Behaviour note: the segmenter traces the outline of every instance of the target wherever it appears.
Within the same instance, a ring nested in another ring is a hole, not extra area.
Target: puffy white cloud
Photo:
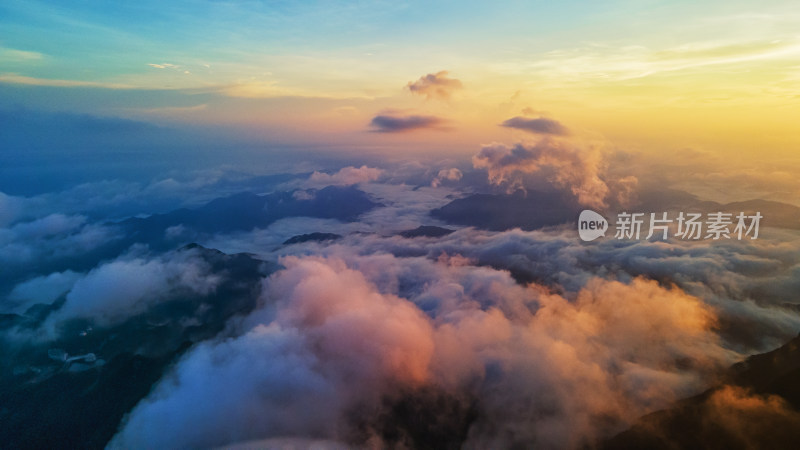
[[[466,448],[504,447],[531,442],[544,449],[577,446],[619,430],[638,416],[698,390],[736,354],[725,350],[713,330],[717,320],[713,310],[676,287],[662,287],[655,282],[637,278],[628,283],[593,279],[570,300],[539,285],[520,286],[504,271],[470,265],[456,256],[433,260],[422,257],[399,258],[388,254],[356,255],[340,246],[337,257],[284,257],[285,269],[273,275],[265,285],[264,306],[241,323],[239,336],[202,344],[189,353],[129,415],[111,447],[208,447],[243,441],[290,436],[352,442],[356,428],[366,426],[376,439],[380,420],[393,420],[384,403],[405,391],[432,388],[460,398],[477,398],[480,412],[469,429]]]
[[[52,327],[63,321],[79,317],[90,318],[100,325],[113,325],[129,317],[143,312],[152,304],[183,292],[205,295],[214,290],[221,280],[219,275],[211,273],[209,265],[193,250],[168,253],[160,257],[129,256],[125,255],[118,259],[98,266],[76,282],[67,295],[65,304],[47,320]]]
[[[264,296],[280,305],[273,318],[261,321],[254,319],[274,316],[270,308],[257,312],[250,319],[252,327],[239,338],[199,345],[179,364],[174,373],[163,380],[152,394],[132,411],[111,447],[210,447],[258,438],[286,436],[336,436],[349,410],[364,401],[376,408],[380,399],[373,396],[390,382],[419,383],[426,379],[428,362],[433,351],[431,327],[423,313],[406,300],[377,292],[360,272],[347,268],[342,261],[288,258],[282,261],[288,269],[275,275]]]
[[[478,154],[473,157],[474,168],[486,169],[491,183],[499,185],[506,184],[510,191],[525,189],[521,176],[548,168],[552,170],[551,179],[556,185],[569,190],[581,204],[600,209],[607,206],[606,199],[609,193],[609,188],[601,177],[602,159],[598,151],[580,151],[564,141],[549,139],[543,139],[533,146],[518,144],[512,147],[497,143],[484,146]]]
[[[43,260],[78,255],[96,248],[119,237],[116,231],[113,227],[98,224],[87,223],[86,217],[82,216],[58,214],[52,214],[42,218],[27,222],[19,222],[8,228],[0,229],[0,262],[7,264],[34,264],[39,263]]]
[[[331,185],[346,186],[363,183],[371,182],[377,180],[385,172],[381,169],[377,168],[371,168],[363,165],[358,168],[351,166],[345,167],[332,174],[328,174],[317,171],[313,172],[306,183],[307,187],[322,187]]]
[[[82,216],[69,216],[62,214],[52,214],[42,218],[30,222],[20,223],[10,229],[4,230],[2,235],[6,241],[13,239],[32,240],[60,234],[70,233],[80,228],[86,222],[86,218]]]

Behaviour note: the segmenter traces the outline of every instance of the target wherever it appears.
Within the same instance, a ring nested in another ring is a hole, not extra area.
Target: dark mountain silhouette
[[[518,227],[525,230],[538,229],[547,226],[557,225],[576,220],[582,208],[574,201],[558,193],[529,191],[526,195],[518,192],[510,195],[502,194],[476,194],[463,198],[454,200],[446,205],[431,212],[431,216],[453,224],[469,226],[495,231],[500,231]]]
[[[451,229],[435,226],[427,226],[423,225],[415,229],[408,230],[397,233],[401,236],[405,238],[426,237],[442,237],[450,234],[456,231]]]
[[[282,243],[284,245],[289,245],[313,241],[318,242],[330,241],[337,240],[342,238],[342,236],[334,233],[313,232],[311,233],[293,236]]]
[[[512,194],[476,194],[463,198],[454,200],[440,208],[431,211],[432,216],[450,223],[494,231],[500,231],[517,228],[529,231],[549,226],[575,222],[581,210],[588,208],[578,204],[574,199],[561,193],[529,191],[526,195],[520,192]],[[666,189],[639,192],[637,203],[623,210],[630,212],[657,213],[670,211],[699,212],[705,214],[719,211],[733,214],[733,222],[738,213],[743,212],[749,215],[759,212],[762,216],[760,227],[773,227],[795,229],[800,229],[800,207],[780,202],[758,199],[723,204],[717,202],[700,200],[695,196],[684,191]],[[623,209],[617,207],[610,211],[598,211],[610,219]]]
[[[143,242],[163,242],[167,228],[182,226],[189,232],[210,234],[237,231],[247,231],[257,227],[263,228],[280,219],[291,217],[308,217],[336,219],[347,222],[356,220],[359,215],[381,205],[371,200],[368,195],[354,187],[329,186],[313,192],[308,196],[297,196],[295,192],[279,192],[263,195],[258,195],[247,192],[213,200],[205,205],[196,209],[180,209],[168,213],[152,215],[146,218],[131,218],[119,223],[128,231],[129,238]]]
[[[601,447],[608,450],[645,448],[652,449],[750,449],[754,448],[775,449],[800,449],[800,359],[800,335],[774,351],[749,357],[744,361],[732,366],[719,385],[699,395],[680,401],[671,408],[653,413],[643,417],[629,429],[608,440]]]

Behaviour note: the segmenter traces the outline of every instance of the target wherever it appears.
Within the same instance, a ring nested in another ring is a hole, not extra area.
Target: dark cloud
[[[407,88],[414,94],[421,95],[429,99],[449,99],[453,92],[462,88],[462,84],[458,79],[448,78],[448,71],[441,71],[434,74],[428,74],[419,78],[418,80],[407,84]]]
[[[373,118],[370,124],[374,132],[389,133],[394,133],[407,132],[422,129],[440,129],[445,120],[434,116],[426,116],[416,115],[402,116],[378,115]]]
[[[559,122],[555,120],[541,117],[533,119],[526,118],[521,116],[517,116],[507,120],[502,123],[501,126],[518,129],[534,133],[541,134],[564,136],[569,134],[568,129]]]

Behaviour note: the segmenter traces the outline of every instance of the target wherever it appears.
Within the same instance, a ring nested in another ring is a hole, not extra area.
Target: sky
[[[0,85],[3,106],[117,117],[153,123],[211,127],[265,144],[298,144],[408,152],[433,150],[464,155],[491,141],[521,139],[526,133],[497,126],[505,120],[518,115],[545,116],[569,124],[575,132],[604,138],[625,149],[650,152],[670,152],[688,147],[725,155],[744,164],[769,157],[796,163],[794,120],[798,113],[800,41],[796,31],[800,10],[795,2],[704,1],[510,2],[500,7],[482,2],[248,2],[212,1],[138,2],[121,5],[98,1],[56,2],[10,0],[0,5]],[[371,118],[385,113],[436,117],[438,126],[423,126],[400,133],[373,133]],[[442,73],[460,83],[437,92],[411,90],[408,85],[427,75]]]

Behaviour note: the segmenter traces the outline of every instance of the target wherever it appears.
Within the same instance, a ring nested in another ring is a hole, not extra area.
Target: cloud
[[[36,194],[26,197],[0,194],[0,237],[3,233],[2,226],[12,226],[18,223],[43,218],[52,214],[69,215],[79,214],[96,221],[114,222],[133,216],[164,212],[176,209],[197,207],[222,196],[248,191],[261,192],[274,189],[290,180],[305,181],[311,170],[299,174],[250,172],[231,167],[218,167],[205,170],[186,170],[152,178],[144,182],[119,179],[106,179],[71,185],[66,189],[38,193],[40,189],[45,190],[39,183],[33,183],[30,187],[21,185],[30,181],[18,176],[22,180],[17,184],[19,189],[35,190]],[[122,132],[129,135],[150,131],[146,126],[139,127],[137,122],[129,123],[125,121],[80,120],[75,122],[74,126],[110,134]]]
[[[590,46],[554,52],[549,56],[532,64],[526,64],[527,69],[553,79],[596,83],[596,79],[600,77],[607,80],[622,81],[709,68],[714,66],[747,67],[757,61],[765,62],[787,60],[796,57],[800,50],[800,45],[794,40],[753,41],[746,38],[736,41],[716,41],[694,42],[671,48],[655,49],[642,46],[630,46],[614,48]]]
[[[528,106],[522,108],[520,112],[524,115],[539,115],[544,114],[544,112],[533,108]]]
[[[455,168],[451,168],[447,169],[441,169],[437,174],[437,175],[431,183],[431,187],[436,187],[440,186],[443,181],[458,181],[463,177],[463,173],[459,169]]]
[[[208,104],[203,103],[191,106],[172,106],[142,109],[136,110],[145,114],[159,116],[183,116],[188,114],[192,114],[208,110]]]
[[[213,274],[210,267],[194,249],[169,253],[159,257],[151,258],[124,255],[116,260],[99,265],[83,277],[76,281],[67,295],[65,304],[48,320],[51,325],[56,326],[60,323],[73,318],[91,318],[97,325],[106,326],[117,324],[129,317],[145,312],[150,305],[174,296],[188,293],[206,295],[216,289],[222,279],[220,275]]]
[[[15,62],[20,62],[35,61],[43,59],[44,55],[42,53],[31,51],[27,51],[3,47],[0,47],[0,60]]]
[[[591,278],[600,277],[627,280],[641,275],[667,284],[675,283],[681,288],[715,307],[720,320],[719,332],[731,347],[747,352],[769,350],[795,336],[800,328],[800,319],[790,304],[798,287],[797,276],[800,271],[800,258],[795,253],[800,247],[796,236],[774,236],[751,242],[628,242],[609,239],[590,247],[580,244],[573,227],[560,230],[524,232],[518,229],[495,233],[464,229],[436,241],[418,245],[410,240],[387,241],[371,237],[360,237],[352,244],[365,252],[389,252],[400,255],[425,255],[434,259],[443,254],[460,254],[480,265],[511,271],[516,279],[524,282],[537,281],[557,291],[576,292]]]
[[[800,422],[800,414],[781,397],[773,395],[759,395],[742,388],[730,386],[725,386],[712,394],[704,406],[706,410],[703,419],[703,426],[707,429],[716,430],[723,429],[726,435],[735,436],[743,448],[756,448],[764,446],[765,442],[770,442],[770,447],[779,448],[789,442],[786,438],[795,439]]]
[[[328,174],[317,171],[313,172],[306,182],[306,186],[316,186],[320,187],[332,185],[343,186],[347,186],[375,181],[383,175],[384,170],[377,168],[371,168],[365,165],[358,168],[351,166],[345,167],[332,174]]]
[[[606,198],[610,190],[600,175],[602,167],[601,155],[596,151],[581,151],[563,141],[545,139],[532,146],[517,144],[512,147],[498,143],[483,146],[480,152],[472,158],[474,168],[487,169],[489,181],[496,185],[507,184],[509,192],[519,189],[525,190],[522,175],[537,172],[545,168],[551,169],[550,178],[556,185],[567,189],[575,196],[581,204],[599,209],[607,207]]]
[[[431,224],[430,210],[463,194],[453,186],[475,189],[488,173],[490,182],[510,184],[536,172],[573,193],[594,173],[610,190],[635,188],[636,179],[608,180],[604,159],[567,141],[548,137],[532,144],[486,146],[476,157],[480,171],[462,173],[453,162],[416,165],[416,172],[360,166],[296,176],[298,183],[356,185],[383,204],[351,223],[295,217],[249,233],[209,236],[216,242],[273,258],[284,254],[284,270],[265,280],[257,312],[227,321],[217,319],[221,335],[190,347],[121,425],[112,447],[205,447],[241,442],[318,442],[346,445],[423,447],[419,430],[442,433],[458,447],[504,448],[516,445],[543,448],[581,447],[622,430],[637,417],[707,388],[720,368],[748,353],[796,334],[800,321],[789,305],[800,280],[800,243],[794,235],[762,235],[764,242],[709,243],[600,241],[590,246],[579,243],[572,229],[489,232],[464,228],[437,239],[406,239],[391,232]],[[17,280],[10,288],[13,302],[47,302],[65,294],[66,302],[46,326],[56,327],[77,318],[111,327],[171,300],[214,292],[224,274],[185,254],[151,255],[137,250],[113,260],[113,255],[93,268],[51,269]],[[37,250],[29,260],[39,262],[65,242],[97,226],[87,217],[62,214],[19,222],[13,215],[9,227],[0,231],[0,247],[21,242]],[[92,184],[71,192],[113,208],[118,199],[172,193],[178,198],[243,186],[220,182],[220,173],[185,182],[167,178],[150,185]],[[345,236],[334,242],[311,242],[275,249],[289,236],[317,231],[335,232]],[[81,202],[62,193],[63,207],[77,208]],[[181,224],[165,232],[181,235]],[[6,254],[25,254],[13,245]],[[455,424],[451,430],[432,416]]]
[[[423,129],[442,129],[443,119],[433,116],[409,115],[405,116],[378,115],[373,118],[370,124],[374,132],[389,133],[397,133],[406,132]]]
[[[422,313],[406,300],[377,292],[359,272],[349,269],[340,261],[288,258],[282,261],[288,269],[276,276],[264,295],[281,307],[272,322],[256,324],[241,337],[223,342],[202,344],[185,358],[174,373],[157,386],[153,396],[140,403],[128,417],[122,430],[111,443],[111,448],[162,445],[170,447],[211,447],[257,438],[287,436],[336,436],[338,424],[346,417],[347,409],[356,407],[362,400],[379,407],[379,399],[359,392],[374,393],[387,381],[410,383],[421,382],[427,375],[427,363],[433,350],[430,326]],[[312,404],[326,407],[308,409]]]
[[[396,185],[370,184],[369,194],[388,206],[370,211],[357,223],[343,224],[306,220],[278,223],[266,230],[227,237],[221,236],[209,244],[230,251],[254,251],[266,258],[276,257],[272,250],[285,240],[297,234],[323,230],[346,236],[332,247],[315,243],[282,250],[276,253],[327,254],[342,244],[362,252],[420,256],[436,259],[442,255],[461,255],[478,265],[507,270],[520,282],[536,281],[558,292],[577,292],[592,276],[626,281],[640,275],[668,284],[673,283],[716,308],[720,319],[719,332],[730,346],[742,352],[767,351],[795,336],[800,328],[800,319],[793,304],[794,293],[800,286],[797,281],[800,270],[800,242],[792,232],[770,229],[756,241],[708,242],[665,241],[661,242],[602,240],[591,246],[581,245],[573,227],[535,231],[512,230],[497,232],[463,229],[445,237],[422,243],[396,237],[381,237],[389,230],[399,231],[425,225],[453,226],[432,219],[427,212],[448,202],[453,193],[452,189]]]
[[[724,385],[702,396],[693,398],[673,408],[645,417],[630,430],[614,438],[609,448],[629,448],[634,441],[636,447],[647,448],[658,446],[673,448],[710,448],[724,441],[742,448],[790,448],[799,439],[800,415],[782,396],[759,393],[738,386]],[[687,425],[691,425],[692,433],[676,433],[675,430]]]
[[[6,194],[0,191],[0,227],[4,227],[12,223],[20,216],[24,209],[25,200],[20,197],[6,195]]]
[[[88,222],[86,216],[60,214],[56,213],[32,221],[15,223],[11,228],[0,228],[0,262],[7,265],[10,272],[32,265],[42,264],[52,259],[78,255],[92,250],[120,237],[113,227]]]
[[[458,79],[448,78],[448,71],[441,71],[434,74],[428,74],[419,78],[418,80],[407,84],[407,88],[414,94],[423,96],[429,99],[441,99],[446,100],[450,98],[453,92],[462,88],[462,83]]]
[[[281,260],[286,269],[273,275],[265,284],[262,307],[242,322],[240,336],[201,344],[189,352],[124,421],[110,447],[212,447],[244,441],[295,436],[364,445],[367,441],[391,446],[395,439],[415,447],[413,432],[400,426],[402,415],[391,406],[409,394],[421,401],[436,392],[462,406],[471,398],[478,409],[473,416],[450,410],[450,414],[464,419],[467,432],[459,446],[488,448],[535,443],[542,448],[579,446],[619,430],[635,418],[702,387],[702,381],[731,359],[713,332],[716,320],[712,309],[675,287],[664,288],[652,281],[636,279],[626,283],[593,279],[571,301],[536,285],[520,286],[504,271],[460,263],[460,259],[399,258],[386,254],[363,255],[338,246],[338,257],[288,257]],[[388,424],[394,424],[395,435],[383,433]],[[445,414],[432,402],[433,414]]]
[[[374,183],[361,188],[371,196],[386,206],[375,209],[366,213],[360,217],[359,222],[362,229],[366,228],[378,232],[383,232],[387,230],[394,230],[398,231],[416,228],[417,226],[434,222],[430,215],[432,209],[440,207],[449,202],[448,196],[453,195],[453,189],[442,186],[436,188],[406,184],[384,184]]]
[[[44,276],[39,276],[16,285],[8,295],[7,299],[8,303],[2,305],[5,312],[23,313],[29,307],[35,304],[50,304],[72,288],[76,281],[83,277],[81,274],[68,270],[63,272],[57,272]]]
[[[228,85],[221,86],[217,89],[223,94],[232,97],[257,99],[261,99],[283,97],[319,97],[319,95],[302,89],[288,87],[280,85],[278,81],[272,80],[255,80],[250,80],[238,81]]]
[[[507,120],[502,123],[501,126],[518,129],[538,134],[546,134],[562,136],[570,134],[566,127],[559,122],[555,120],[542,117],[533,119],[518,116]]]
[[[154,68],[161,69],[172,69],[176,70],[181,68],[181,66],[176,65],[168,63],[162,63],[158,64],[154,63],[148,63],[147,65]]]
[[[12,73],[4,73],[0,75],[0,83],[6,83],[30,85],[41,86],[68,87],[93,87],[111,89],[136,89],[131,85],[115,83],[98,82],[74,80],[48,79],[25,76]]]
[[[219,249],[228,253],[248,252],[257,254],[266,259],[271,259],[276,256],[272,251],[286,240],[298,235],[322,231],[345,235],[364,232],[371,233],[393,233],[416,228],[422,225],[446,225],[430,217],[430,211],[449,203],[455,192],[452,188],[445,186],[434,188],[424,185],[377,183],[360,184],[359,189],[365,192],[375,201],[379,202],[383,205],[360,215],[357,222],[343,223],[337,220],[302,217],[294,217],[281,219],[264,228],[250,231],[216,235],[202,242],[204,246]],[[297,190],[294,194],[309,198],[315,195],[314,191]],[[312,242],[297,246],[301,248],[319,250],[319,244]],[[382,251],[379,247],[374,251]],[[427,182],[421,178],[421,183]]]

